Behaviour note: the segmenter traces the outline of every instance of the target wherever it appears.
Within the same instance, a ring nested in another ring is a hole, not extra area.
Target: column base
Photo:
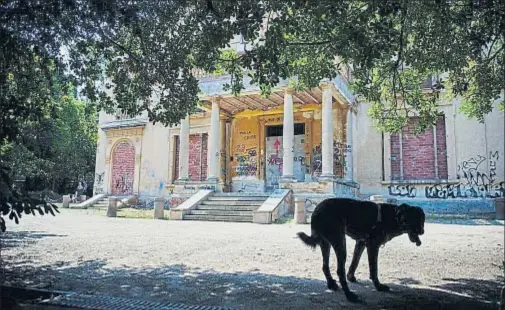
[[[335,176],[332,174],[324,174],[326,175],[321,175],[318,177],[318,181],[325,181],[330,182],[328,181],[333,181],[335,180]]]
[[[217,177],[208,177],[206,181],[206,182],[211,183],[217,183],[215,184],[219,183],[219,178]]]
[[[285,175],[280,178],[279,183],[288,183],[297,182],[296,178],[294,177],[296,176],[290,175]]]

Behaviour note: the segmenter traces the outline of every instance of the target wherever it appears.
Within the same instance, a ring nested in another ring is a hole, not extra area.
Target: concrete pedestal
[[[164,219],[164,202],[165,202],[164,198],[156,198],[154,204],[154,219]]]
[[[64,194],[63,199],[62,203],[63,201],[62,207],[65,208],[69,208],[70,200],[71,200],[70,195],[65,195]]]
[[[295,223],[298,224],[305,224],[306,222],[306,217],[305,202],[303,199],[299,198],[295,198]]]
[[[109,197],[108,202],[107,217],[116,217],[117,215],[117,202],[119,200],[115,197]]]

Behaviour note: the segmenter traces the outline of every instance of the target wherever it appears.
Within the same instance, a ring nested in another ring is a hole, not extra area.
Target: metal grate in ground
[[[43,304],[59,306],[72,307],[84,309],[103,310],[128,310],[132,309],[139,310],[233,310],[229,308],[225,308],[209,306],[198,306],[181,304],[165,303],[161,303],[149,301],[130,298],[106,296],[102,295],[92,295],[71,294],[67,295],[62,295],[42,302]]]

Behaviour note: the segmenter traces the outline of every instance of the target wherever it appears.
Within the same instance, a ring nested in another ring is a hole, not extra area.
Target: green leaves
[[[8,217],[10,221],[14,221],[17,225],[23,214],[35,214],[35,211],[38,211],[40,215],[48,214],[55,215],[55,212],[59,213],[57,206],[32,197],[27,193],[13,187],[12,182],[9,176],[9,168],[5,166],[5,162],[0,160],[0,232],[4,232],[6,229],[6,223],[4,217]]]

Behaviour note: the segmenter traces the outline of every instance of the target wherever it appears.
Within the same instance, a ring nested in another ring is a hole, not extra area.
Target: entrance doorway
[[[266,139],[265,144],[265,189],[267,193],[279,188],[279,181],[282,176],[283,152],[283,125],[274,125],[272,126],[266,126],[265,135]],[[294,127],[294,176],[297,181],[304,181],[305,177],[305,153],[304,149],[305,141],[305,123],[297,123]]]

